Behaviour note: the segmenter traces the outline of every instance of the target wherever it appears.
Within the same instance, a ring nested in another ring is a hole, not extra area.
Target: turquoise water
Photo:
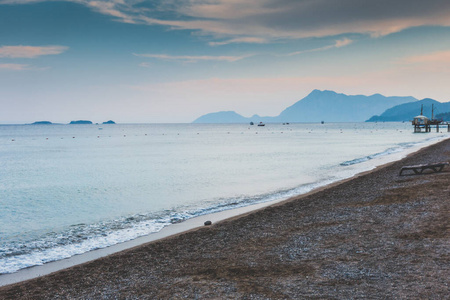
[[[34,125],[0,126],[0,273],[10,273],[26,267],[37,265],[108,246],[158,231],[165,226],[199,215],[271,200],[282,199],[308,191],[315,187],[351,176],[381,163],[382,158],[400,154],[413,147],[446,137],[448,133],[413,134],[409,123],[343,123],[339,124],[267,124],[264,128],[245,124],[219,125],[195,124],[94,125]]]

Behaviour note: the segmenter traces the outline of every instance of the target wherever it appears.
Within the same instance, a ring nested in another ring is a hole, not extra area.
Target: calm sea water
[[[158,231],[165,226],[199,215],[261,202],[279,199],[306,192],[318,186],[342,179],[372,168],[386,159],[404,153],[408,149],[448,137],[449,133],[413,134],[410,123],[343,123],[337,124],[268,124],[264,127],[251,126],[244,124],[220,125],[186,124],[106,125],[40,125],[0,126],[0,273],[10,273],[29,266],[38,265],[115,244]]]

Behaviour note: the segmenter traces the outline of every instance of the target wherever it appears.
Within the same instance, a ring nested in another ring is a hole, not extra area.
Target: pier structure
[[[413,118],[412,124],[414,127],[414,131],[415,133],[424,132],[431,132],[431,123],[430,119],[422,115],[422,112],[421,114]],[[424,129],[424,131],[421,130]]]
[[[434,105],[432,105],[432,118],[430,119],[423,115],[423,104],[421,108],[421,114],[413,118],[412,124],[414,127],[414,133],[419,133],[424,132],[426,133],[431,132],[432,127],[436,128],[436,132],[440,132],[439,131],[440,126],[444,127],[447,126],[447,132],[450,132],[450,122],[443,122],[443,120],[434,119]]]
[[[436,128],[436,132],[440,132],[440,128],[444,128],[447,127],[447,132],[450,132],[450,122],[434,121],[428,119],[424,121],[420,120],[416,120],[417,116],[412,122],[412,124],[414,127],[414,133],[423,133],[421,132],[427,133],[432,131],[432,128]]]

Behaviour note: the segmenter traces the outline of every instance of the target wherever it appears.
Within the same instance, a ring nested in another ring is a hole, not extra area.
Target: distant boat
[[[262,122],[261,122],[257,125],[260,126],[264,126],[266,125]]]

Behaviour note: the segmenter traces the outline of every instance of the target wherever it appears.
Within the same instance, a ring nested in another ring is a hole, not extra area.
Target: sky
[[[18,124],[44,120],[60,123],[83,119],[98,122],[113,120],[120,123],[180,123],[191,122],[205,113],[233,110],[247,117],[253,115],[274,116],[315,90],[333,90],[340,93],[369,95],[380,93],[386,96],[412,96],[418,99],[431,98],[443,102],[450,102],[450,0],[170,0],[64,0],[0,0],[0,124]]]

